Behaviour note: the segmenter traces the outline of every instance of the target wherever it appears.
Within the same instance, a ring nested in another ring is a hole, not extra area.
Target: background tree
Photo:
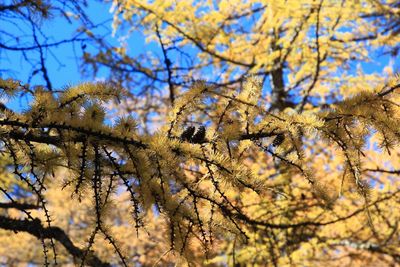
[[[344,265],[348,264],[395,265],[399,260],[397,224],[398,186],[398,96],[399,80],[387,78],[392,72],[389,65],[385,74],[366,74],[351,65],[362,60],[376,60],[375,51],[383,50],[396,55],[398,33],[398,2],[350,1],[323,1],[219,2],[115,1],[116,13],[115,26],[127,21],[133,29],[145,30],[150,39],[158,43],[161,52],[130,58],[128,47],[112,47],[103,40],[92,38],[102,46],[97,54],[84,53],[87,70],[97,70],[102,66],[111,67],[111,75],[109,83],[85,84],[51,92],[42,87],[29,87],[13,80],[2,80],[1,87],[5,96],[24,94],[31,99],[31,106],[23,112],[2,106],[2,148],[5,159],[3,192],[6,201],[0,223],[1,228],[31,234],[9,238],[9,231],[4,234],[4,249],[12,249],[15,254],[3,251],[5,263],[34,262],[90,265],[97,266],[111,264],[134,265],[166,264],[179,261],[201,265],[243,264],[266,265]],[[41,253],[30,236],[38,238],[43,248]],[[14,248],[15,240],[22,240],[26,247]],[[206,81],[195,80],[206,77]]]

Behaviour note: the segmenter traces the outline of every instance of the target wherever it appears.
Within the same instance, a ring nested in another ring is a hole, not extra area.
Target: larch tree
[[[104,67],[112,69],[108,82],[83,84],[55,90],[49,86],[31,86],[13,79],[0,79],[0,88],[4,99],[25,95],[31,103],[22,111],[1,104],[0,132],[2,156],[0,234],[0,260],[9,265],[23,264],[113,266],[187,265],[192,266],[346,266],[396,266],[400,261],[398,223],[399,219],[400,123],[400,79],[389,64],[381,73],[366,74],[359,62],[368,61],[377,64],[377,52],[388,53],[395,59],[397,55],[400,25],[399,1],[291,1],[114,1],[114,28],[116,34],[128,26],[128,33],[142,31],[160,50],[134,56],[130,55],[125,34],[120,47],[111,46],[103,39],[94,37],[89,28],[82,31],[98,45],[98,53],[83,52],[83,70],[95,72]]]

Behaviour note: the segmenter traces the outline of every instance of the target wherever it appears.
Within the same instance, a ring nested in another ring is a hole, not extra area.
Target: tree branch
[[[324,59],[321,56],[319,39],[320,21],[320,12],[322,7],[323,1],[324,0],[321,0],[319,5],[318,6],[317,10],[317,14],[315,30],[315,34],[317,58],[316,66],[315,71],[312,82],[311,83],[307,90],[305,95],[303,98],[299,108],[300,112],[302,112],[308,100],[309,96],[311,92],[314,88],[317,82],[320,75],[320,67],[321,63]]]
[[[0,203],[0,208],[7,209],[13,208],[16,209],[21,210],[38,209],[41,207],[39,206],[34,204],[24,203],[13,202],[9,203]]]
[[[0,215],[0,228],[7,230],[15,231],[19,231],[28,233],[38,238],[42,237],[46,239],[53,238],[62,244],[67,251],[74,257],[82,259],[85,251],[77,247],[76,247],[68,236],[61,228],[57,227],[44,227],[39,219],[31,221],[27,219],[22,220],[14,219],[3,216]],[[86,257],[86,262],[89,266],[98,267],[110,267],[110,264],[99,259],[96,255],[91,254]]]
[[[156,26],[156,34],[158,38],[159,42],[161,46],[164,58],[164,62],[167,70],[167,74],[168,76],[167,80],[169,88],[171,105],[175,104],[174,103],[175,95],[173,84],[172,81],[172,77],[171,62],[167,55],[167,52],[157,25]]]

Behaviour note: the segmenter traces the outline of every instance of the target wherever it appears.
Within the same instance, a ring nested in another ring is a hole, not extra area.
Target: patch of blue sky
[[[77,59],[82,56],[81,46],[85,43],[77,42],[72,47],[69,43],[61,44],[51,49],[44,55],[45,59],[45,65],[49,72],[49,76],[55,88],[59,88],[69,83],[76,83],[81,82],[79,71],[79,64]],[[28,51],[24,54],[19,51],[8,51],[2,50],[1,55],[0,68],[4,71],[0,74],[2,78],[15,78],[27,82],[33,67],[36,69],[40,66],[33,66],[29,65],[30,59],[36,60],[39,56],[37,49]],[[41,27],[37,34],[38,41],[43,44],[49,44],[73,37],[77,35],[76,30],[79,26],[75,19],[71,19],[71,23],[68,23],[65,18],[57,17],[42,22]],[[35,45],[32,36],[31,26],[26,20],[21,20],[16,23],[11,21],[2,21],[2,26],[8,29],[8,32],[15,32],[16,35],[20,35],[17,39],[3,35],[1,37],[3,42],[6,42],[8,45],[22,47],[31,45]],[[90,4],[88,8],[95,23],[99,23],[99,21],[109,19],[109,15],[105,12],[100,12],[100,2],[95,4]],[[29,82],[33,85],[43,84],[43,78],[38,71]],[[84,37],[83,35],[78,37]]]

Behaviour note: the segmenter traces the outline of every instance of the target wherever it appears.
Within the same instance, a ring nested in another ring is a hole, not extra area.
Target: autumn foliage
[[[7,265],[28,264],[94,266],[316,266],[396,266],[400,261],[398,222],[400,218],[399,208],[400,138],[400,80],[390,64],[379,73],[366,74],[361,65],[364,61],[379,62],[378,50],[396,59],[400,26],[399,3],[395,1],[157,1],[128,1],[114,1],[114,32],[123,36],[120,46],[112,46],[94,34],[89,27],[82,31],[91,39],[96,52],[83,52],[83,71],[95,73],[104,66],[113,70],[106,82],[84,83],[57,90],[48,86],[32,86],[16,79],[0,79],[2,98],[28,97],[29,105],[23,111],[0,104],[1,171],[0,236],[0,261]],[[134,31],[144,32],[149,41],[158,44],[159,50],[133,56],[124,40]],[[23,1],[13,9],[3,7],[3,12],[19,12],[34,2]],[[129,25],[130,32],[122,32]]]

